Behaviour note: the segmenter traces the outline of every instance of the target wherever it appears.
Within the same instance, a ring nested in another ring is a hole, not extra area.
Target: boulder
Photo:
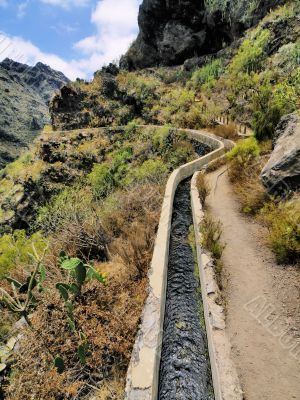
[[[261,173],[261,177],[263,184],[271,195],[281,194],[284,192],[297,190],[300,186],[300,115],[296,112],[283,117],[277,126],[274,138],[274,148],[271,157]]]

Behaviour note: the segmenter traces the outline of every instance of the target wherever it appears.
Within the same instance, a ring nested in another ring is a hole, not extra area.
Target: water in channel
[[[190,193],[190,178],[179,184],[175,195],[170,243],[168,272],[167,293],[160,371],[158,400],[214,400],[206,334],[202,312],[202,303],[199,280],[192,249],[188,239],[190,226],[193,224],[192,217]]]

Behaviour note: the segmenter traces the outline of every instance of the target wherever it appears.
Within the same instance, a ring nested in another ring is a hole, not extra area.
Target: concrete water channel
[[[200,245],[199,229],[203,216],[201,205],[195,185],[195,176],[191,179],[192,175],[216,159],[224,156],[226,150],[232,147],[232,143],[215,136],[206,131],[183,129],[190,138],[199,158],[177,168],[170,176],[166,186],[151,264],[148,275],[149,279],[148,295],[144,308],[141,322],[134,346],[127,374],[125,394],[125,400],[242,400],[237,377],[230,358],[230,345],[226,339],[223,309],[216,301],[218,293],[211,294],[212,283],[216,286],[213,275],[213,262],[207,254],[203,254]],[[190,230],[195,232],[197,257],[193,252],[188,239]]]
[[[197,272],[198,268],[193,253],[189,237],[193,223],[190,193],[190,178],[179,184],[175,194],[172,219],[167,280],[167,291],[160,370],[158,400],[209,400],[214,399],[206,333],[204,319],[199,277]]]
[[[158,400],[184,399],[195,400],[209,400],[214,398],[213,393],[208,350],[199,278],[197,271],[198,269],[189,238],[193,223],[190,193],[190,177],[179,184],[175,193],[170,238],[166,302],[161,358],[160,368]],[[198,156],[203,156],[211,151],[210,147],[192,138],[191,142]]]

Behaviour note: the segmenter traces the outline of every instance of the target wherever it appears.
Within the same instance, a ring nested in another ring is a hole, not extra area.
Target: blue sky
[[[127,50],[130,44],[135,38],[138,30],[137,21],[138,7],[142,0],[18,0],[0,0],[0,60],[8,57],[32,65],[39,61],[47,64],[54,68],[62,71],[71,79],[78,77],[87,78],[91,77],[93,73],[103,65],[116,59]]]

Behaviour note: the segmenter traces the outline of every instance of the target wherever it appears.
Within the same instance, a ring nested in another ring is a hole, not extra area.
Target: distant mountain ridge
[[[21,150],[29,145],[46,122],[49,123],[50,119],[48,108],[48,104],[54,92],[70,81],[63,73],[59,72],[40,62],[34,66],[30,66],[12,60],[7,58],[0,63],[0,169],[4,167],[7,163],[12,161],[19,155]]]

